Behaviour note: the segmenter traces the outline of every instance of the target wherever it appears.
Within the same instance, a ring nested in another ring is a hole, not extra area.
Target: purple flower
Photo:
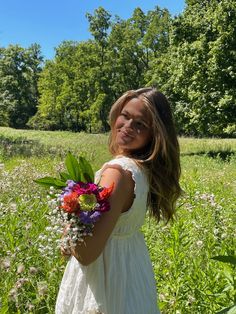
[[[106,200],[101,200],[103,201],[99,201],[99,211],[104,212],[109,211],[110,209],[110,205],[108,201]]]
[[[66,181],[67,187],[67,188],[72,189],[73,189],[74,185],[76,185],[76,182],[72,180],[68,180]]]
[[[76,182],[72,180],[67,180],[66,182],[67,186],[65,188],[64,187],[60,196],[60,199],[62,202],[65,195],[69,195],[72,191],[73,193],[73,188],[76,184]]]
[[[92,224],[99,220],[100,216],[101,216],[101,212],[97,211],[82,211],[81,213],[80,211],[79,217],[81,222],[85,224]]]

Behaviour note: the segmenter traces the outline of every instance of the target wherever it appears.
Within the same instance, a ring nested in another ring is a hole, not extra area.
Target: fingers
[[[61,253],[64,257],[68,257],[71,256],[71,250],[63,247],[60,248]]]

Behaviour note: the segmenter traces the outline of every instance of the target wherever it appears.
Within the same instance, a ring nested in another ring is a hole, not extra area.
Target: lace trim
[[[131,173],[132,179],[134,183],[134,197],[135,199],[136,189],[136,185],[135,170],[134,166],[138,166],[129,158],[124,156],[117,156],[117,157],[105,163],[101,169],[96,173],[96,179],[95,183],[98,184],[101,178],[101,176],[103,172],[107,167],[112,166],[116,166],[114,165],[120,166],[123,170],[128,171]],[[125,159],[128,162],[126,163],[125,164]]]

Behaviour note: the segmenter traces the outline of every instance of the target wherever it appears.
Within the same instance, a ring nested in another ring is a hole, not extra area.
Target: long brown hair
[[[154,88],[146,88],[135,90],[131,90],[122,95],[113,105],[110,111],[109,120],[110,120],[111,132],[109,140],[109,147],[110,151],[114,156],[119,152],[115,142],[115,130],[114,128],[116,120],[126,103],[133,98],[138,98],[142,99],[144,104],[151,116],[152,120],[152,140],[145,148],[145,150],[130,153],[129,157],[133,158],[139,166],[143,167],[147,173],[149,182],[148,205],[150,214],[155,217],[158,221],[162,218],[167,221],[173,218],[176,201],[182,192],[179,184],[180,172],[181,174],[179,145],[172,116],[170,105],[166,97],[159,91]]]

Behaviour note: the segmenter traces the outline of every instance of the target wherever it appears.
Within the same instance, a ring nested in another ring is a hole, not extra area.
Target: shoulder
[[[119,155],[121,156],[118,156],[113,159],[112,159],[108,162],[105,164],[114,165],[116,164],[119,165],[125,170],[129,170],[130,167],[138,167],[138,166],[135,161],[131,158],[125,156]]]
[[[143,169],[142,168],[134,159],[124,156],[118,156],[106,163],[104,165],[102,169],[109,167],[119,168],[132,174],[132,176],[135,174],[143,173]]]
[[[132,178],[132,174],[127,170],[122,167],[121,165],[117,164],[112,164],[108,163],[104,167],[100,177],[100,185],[105,186],[110,185],[114,183],[114,187],[115,185],[114,191],[119,190],[120,193],[126,192],[134,189],[134,183]]]
[[[117,156],[104,164],[101,169],[97,171],[95,177],[95,181],[96,183],[100,182],[100,180],[106,169],[106,173],[108,173],[108,169],[114,169],[114,171],[110,170],[109,173],[115,173],[115,168],[123,178],[123,179],[127,178],[126,179],[134,181],[135,183],[139,181],[145,183],[149,182],[148,181],[148,176],[146,170],[137,163],[134,159],[124,156]]]
[[[120,210],[122,212],[128,210],[132,204],[134,198],[135,182],[132,173],[129,168],[123,167],[123,163],[119,158],[119,163],[115,159],[110,162],[106,163],[103,167],[100,176],[99,185],[104,186],[109,186],[114,183],[114,187],[111,199],[110,198],[111,203],[119,204]]]

